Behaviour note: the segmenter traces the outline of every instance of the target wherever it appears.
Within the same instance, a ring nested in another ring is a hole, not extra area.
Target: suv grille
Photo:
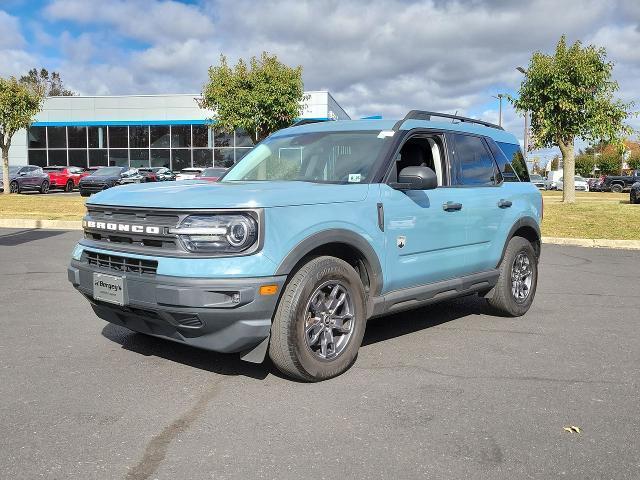
[[[156,274],[158,262],[154,260],[146,260],[108,254],[99,253],[90,251],[85,251],[87,263],[101,268],[105,268],[120,272],[129,272],[141,274]]]
[[[123,208],[95,207],[89,206],[87,215],[84,220],[116,226],[133,226],[142,227],[143,232],[135,233],[130,231],[110,230],[103,228],[95,228],[84,225],[85,238],[102,243],[116,244],[122,247],[131,247],[135,251],[135,247],[143,247],[147,252],[149,248],[154,249],[179,250],[177,236],[168,233],[168,229],[175,227],[179,224],[181,216],[174,212],[150,211]],[[159,233],[155,234],[144,233],[147,227],[157,227]]]

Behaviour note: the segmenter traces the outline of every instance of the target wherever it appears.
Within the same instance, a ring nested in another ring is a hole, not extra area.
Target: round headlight
[[[242,218],[235,221],[229,225],[228,230],[227,239],[232,246],[238,247],[242,246],[247,240],[250,228],[248,224],[248,220],[246,218]]]

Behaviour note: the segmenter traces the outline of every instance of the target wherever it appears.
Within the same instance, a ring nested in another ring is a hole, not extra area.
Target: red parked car
[[[66,166],[50,166],[48,167],[43,167],[44,172],[48,174],[50,182],[50,188],[53,189],[57,188],[62,189],[66,192],[70,192],[78,187],[80,179],[90,174],[86,169],[80,167]]]
[[[226,172],[227,168],[222,168],[210,167],[203,170],[201,174],[196,176],[196,179],[201,180],[205,180],[214,182],[218,181],[221,176]]]

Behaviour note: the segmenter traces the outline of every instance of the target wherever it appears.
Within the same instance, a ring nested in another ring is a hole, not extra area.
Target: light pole
[[[523,154],[525,162],[526,162],[528,154],[528,134],[529,126],[528,111],[525,111],[524,116],[524,137],[523,142],[524,150],[524,154]],[[527,70],[519,65],[516,70],[525,75],[527,74]]]
[[[491,96],[494,98],[498,99],[499,101],[499,121],[498,125],[502,127],[502,100],[505,95],[501,93],[500,93],[495,96]]]

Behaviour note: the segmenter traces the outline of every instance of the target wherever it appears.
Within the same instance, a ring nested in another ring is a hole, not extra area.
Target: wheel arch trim
[[[496,267],[497,269],[502,262],[509,242],[515,235],[517,231],[523,228],[531,228],[535,233],[538,243],[542,244],[541,243],[541,233],[539,224],[533,217],[529,216],[525,216],[518,219],[512,226],[506,238],[499,261]],[[540,248],[538,248],[536,252],[539,259],[540,253]]]
[[[381,264],[377,254],[371,245],[365,238],[358,234],[345,229],[327,229],[315,233],[307,237],[296,245],[284,258],[280,263],[274,275],[288,275],[302,259],[314,250],[325,245],[338,243],[347,245],[361,253],[365,260],[369,276],[370,286],[370,293],[373,297],[379,295],[382,289],[383,280],[383,276]]]

